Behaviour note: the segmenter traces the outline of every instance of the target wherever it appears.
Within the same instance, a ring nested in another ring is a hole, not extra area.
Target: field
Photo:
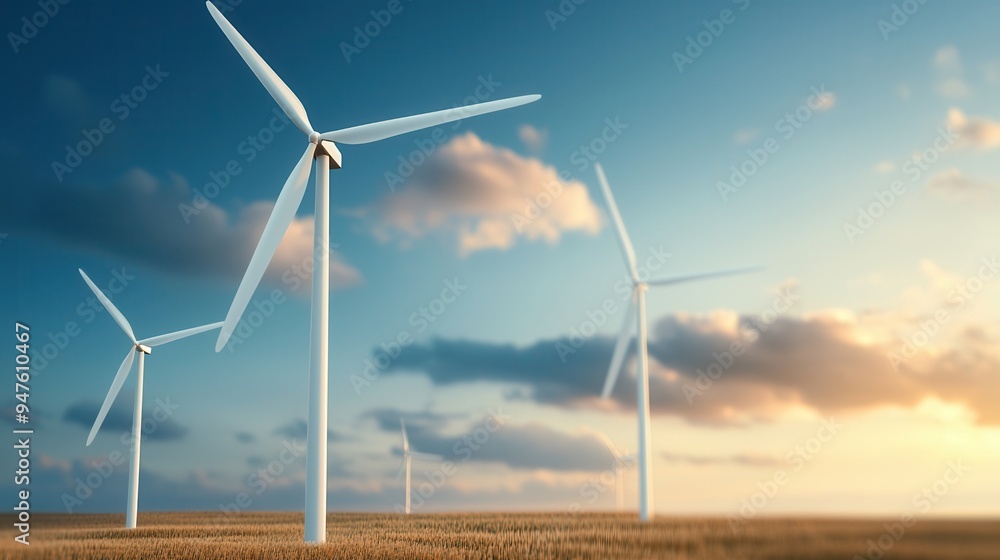
[[[327,544],[319,547],[302,544],[302,515],[293,513],[243,513],[221,522],[218,513],[140,513],[138,530],[122,530],[123,515],[85,515],[39,514],[32,517],[31,546],[13,543],[12,516],[3,516],[0,547],[1,558],[112,558],[145,559],[190,558],[262,559],[267,558],[487,559],[491,558],[604,559],[676,558],[681,559],[846,559],[867,558],[868,541],[880,539],[888,547],[885,559],[1000,559],[1000,521],[970,520],[919,520],[897,539],[886,532],[884,521],[798,518],[752,520],[734,532],[724,518],[658,518],[655,523],[640,526],[634,515],[596,514],[452,514],[403,516],[390,514],[330,514]]]

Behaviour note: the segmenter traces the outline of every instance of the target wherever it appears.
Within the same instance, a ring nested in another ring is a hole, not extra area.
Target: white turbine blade
[[[517,97],[476,104],[428,113],[372,123],[324,133],[321,139],[347,144],[362,144],[376,141],[406,133],[496,111],[507,109],[533,102],[541,98],[541,95],[527,95]]]
[[[411,456],[417,459],[428,461],[434,461],[436,462],[443,461],[443,457],[439,455],[419,452],[411,452]]]
[[[154,347],[197,334],[208,331],[221,328],[224,322],[218,322],[210,324],[174,332],[153,337],[139,341],[139,343],[147,346]]]
[[[629,237],[603,170],[602,166],[596,162],[595,169],[609,212],[614,223],[616,235],[628,271],[634,281],[638,281],[638,276],[634,249]]]
[[[623,458],[621,454],[607,435],[602,432],[596,432],[597,437],[601,440],[608,449],[611,454],[616,460],[620,460]]]
[[[610,365],[602,391],[601,397],[605,399],[609,397],[622,367],[626,350],[631,339],[631,335],[635,324],[633,320],[635,315],[636,301],[630,301],[628,306],[616,344],[614,348]]]
[[[90,445],[98,432],[108,412],[130,371],[134,358],[135,352],[135,348],[131,348],[123,361],[116,375],[88,436],[86,446]]]
[[[403,448],[405,453],[409,453],[409,447],[405,424],[404,419],[400,418],[402,433]]]
[[[313,132],[305,108],[297,97],[255,50],[228,21],[210,1],[206,1],[206,5],[213,18],[226,36],[250,68],[284,112],[302,132],[308,135]]]
[[[311,167],[311,160],[316,145],[310,143],[283,186],[245,273],[223,324],[216,346],[216,352],[221,351],[228,341],[259,283],[286,231],[294,218],[303,198]]]
[[[94,293],[108,312],[133,343],[137,341],[130,325],[124,316],[91,280],[82,269],[78,269],[83,278],[90,288]]]
[[[702,273],[683,275],[654,280],[648,281],[647,284],[653,286],[658,286],[671,285],[698,280],[745,273],[762,270],[763,266],[756,266],[752,267],[747,267]]]
[[[406,461],[406,454],[403,454],[399,470],[397,474],[396,479],[397,481],[401,479],[405,471]]]

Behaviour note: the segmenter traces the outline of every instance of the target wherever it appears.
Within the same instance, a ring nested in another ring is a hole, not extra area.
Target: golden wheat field
[[[89,559],[165,559],[169,558],[282,559],[335,558],[416,559],[495,559],[504,558],[583,559],[844,559],[867,558],[868,539],[888,545],[885,559],[1000,559],[1000,520],[919,520],[898,538],[886,536],[885,521],[793,518],[753,520],[734,531],[724,518],[660,518],[648,525],[638,523],[634,515],[598,514],[488,513],[417,515],[407,517],[391,514],[330,514],[327,545],[313,546],[302,544],[302,515],[294,513],[242,513],[221,521],[218,513],[140,513],[138,530],[122,530],[123,515],[34,515],[29,546],[13,543],[12,517],[4,516],[0,555],[4,558]]]

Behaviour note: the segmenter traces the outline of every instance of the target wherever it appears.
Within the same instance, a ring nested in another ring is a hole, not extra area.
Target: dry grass
[[[126,559],[207,558],[248,559],[282,558],[475,559],[508,558],[567,559],[654,558],[687,559],[849,559],[866,556],[866,541],[883,535],[882,520],[756,519],[735,533],[722,518],[661,518],[649,525],[639,524],[634,515],[592,514],[453,514],[404,516],[389,514],[330,514],[327,544],[319,547],[302,544],[302,515],[293,513],[246,513],[233,516],[234,522],[220,522],[219,513],[140,513],[138,530],[123,530],[123,515],[33,515],[30,547],[13,543],[12,516],[0,516],[0,558],[121,558]],[[1000,521],[920,520],[886,553],[885,559],[1000,559]]]

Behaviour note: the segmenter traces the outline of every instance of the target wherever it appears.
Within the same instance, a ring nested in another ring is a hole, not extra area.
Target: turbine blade
[[[130,325],[124,316],[114,305],[92,281],[82,269],[78,269],[84,280],[97,297],[108,312],[133,343],[136,343],[135,336]]]
[[[623,458],[622,455],[607,435],[602,432],[596,432],[597,437],[601,440],[608,449],[611,454],[616,460],[620,460]]]
[[[526,95],[517,97],[476,104],[428,113],[377,122],[324,133],[321,139],[347,144],[364,144],[410,132],[496,111],[512,108],[538,100],[541,95]]]
[[[601,397],[605,399],[609,397],[622,367],[626,350],[631,339],[631,335],[635,324],[633,320],[635,315],[636,303],[633,299],[628,305],[626,312],[612,356],[611,362],[602,391]]]
[[[135,348],[130,348],[129,352],[121,364],[117,373],[96,418],[88,437],[86,445],[90,445],[98,432],[109,410],[129,373],[134,359],[135,352]]]
[[[292,91],[253,48],[210,1],[206,1],[206,5],[211,15],[226,36],[250,68],[284,112],[302,132],[308,135],[313,131],[305,109],[301,102]]]
[[[402,457],[400,467],[395,480],[399,481],[402,477],[404,473],[405,469],[406,461],[406,455],[405,453]]]
[[[627,270],[634,281],[638,282],[638,276],[634,249],[620,214],[604,172],[603,168],[599,163],[595,163],[595,169],[610,214],[614,225],[617,239],[624,258]]]
[[[204,332],[221,328],[224,322],[218,322],[210,324],[174,332],[153,337],[139,341],[139,343],[148,346],[153,347]]]
[[[677,284],[687,282],[704,279],[745,273],[762,270],[764,266],[754,266],[752,267],[747,267],[717,271],[702,273],[683,275],[648,281],[647,284],[653,286],[660,286]]]
[[[400,422],[402,430],[402,434],[403,448],[405,453],[409,453],[409,447],[405,424],[404,420],[400,417]]]
[[[286,231],[294,218],[303,198],[311,167],[311,160],[316,145],[310,143],[283,186],[268,220],[223,324],[216,346],[216,352],[221,351],[228,341],[259,283]]]
[[[443,457],[439,455],[419,452],[411,452],[411,456],[417,459],[428,461],[434,461],[436,462],[443,461]]]

